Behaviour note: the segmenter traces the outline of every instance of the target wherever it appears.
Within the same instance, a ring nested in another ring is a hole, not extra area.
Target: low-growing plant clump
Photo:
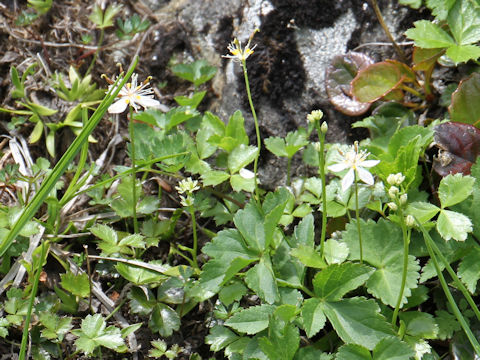
[[[4,353],[19,354],[19,359],[160,358],[176,359],[347,360],[471,359],[480,355],[478,294],[477,283],[480,278],[480,164],[476,163],[480,150],[480,78],[478,67],[480,32],[480,4],[479,0],[419,1],[401,0],[400,4],[431,9],[432,20],[419,20],[404,34],[414,42],[410,53],[392,40],[398,57],[377,62],[359,51],[336,55],[326,72],[326,91],[335,109],[352,116],[372,113],[352,126],[369,129],[369,137],[350,144],[327,143],[329,127],[321,109],[312,109],[301,126],[284,137],[263,138],[250,89],[247,62],[256,54],[255,30],[245,44],[235,38],[226,48],[225,61],[234,61],[241,70],[255,130],[255,142],[248,137],[241,109],[225,120],[201,107],[217,69],[204,60],[171,64],[169,71],[187,84],[185,94],[173,97],[176,105],[166,109],[158,97],[158,85],[150,75],[137,72],[140,59],[135,55],[126,71],[120,66],[97,78],[94,69],[101,57],[105,36],[116,36],[119,41],[132,41],[150,28],[150,22],[136,14],[122,18],[121,5],[94,6],[87,19],[96,27],[97,43],[83,61],[52,73],[41,60],[21,62],[9,69],[10,92],[0,109],[9,134],[9,149],[2,148],[0,226],[1,286],[0,347]],[[258,172],[261,149],[287,160],[286,181],[274,189],[263,188]],[[52,1],[28,0],[29,9],[15,15],[18,28],[40,21],[52,10]],[[126,123],[128,143],[124,162],[112,164],[111,149],[122,142],[119,132],[102,140],[101,124],[108,121],[112,130]],[[459,67],[467,66],[471,74],[457,83],[435,88],[435,70],[441,66]],[[311,172],[300,176],[291,168],[294,157],[301,158]],[[65,133],[74,139],[63,152],[59,150]],[[48,103],[39,97],[39,83],[50,94]],[[104,146],[92,160],[91,149],[99,140]],[[30,156],[34,146],[43,149],[43,156]],[[91,34],[80,35],[85,45],[92,42]],[[200,333],[195,349],[185,347]],[[376,0],[371,5],[384,25]]]

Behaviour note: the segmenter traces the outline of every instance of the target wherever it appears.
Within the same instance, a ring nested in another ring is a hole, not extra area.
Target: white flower
[[[320,110],[314,110],[309,114],[307,116],[307,120],[312,123],[316,123],[314,122],[319,121],[323,118],[324,113]]]
[[[227,48],[230,52],[231,55],[224,55],[221,57],[232,59],[236,62],[242,62],[246,60],[250,55],[254,53],[253,49],[254,50],[256,46],[250,47],[250,44],[253,37],[258,30],[257,28],[250,36],[245,48],[242,49],[241,42],[236,38],[229,44]]]
[[[402,173],[399,173],[395,174],[390,174],[387,178],[387,183],[391,185],[400,185],[405,179],[405,175],[404,177]]]
[[[137,80],[138,76],[135,72],[131,77],[131,82],[124,85],[117,96],[118,100],[111,105],[108,109],[108,113],[123,113],[129,105],[133,107],[136,112],[138,111],[141,105],[145,109],[151,107],[156,107],[160,105],[159,101],[154,99],[153,91],[149,85],[151,77],[149,77],[142,83],[138,85]],[[110,85],[109,89],[114,85]]]
[[[198,186],[198,182],[197,180],[193,180],[191,179],[193,178],[189,177],[185,179],[184,179],[179,182],[178,186],[175,187],[179,194],[182,194],[187,193],[187,196],[195,191],[200,189],[200,186]]]
[[[336,164],[329,166],[328,169],[334,172],[338,172],[349,169],[345,176],[343,178],[341,183],[342,185],[342,191],[347,190],[353,183],[355,178],[355,174],[357,174],[359,179],[369,185],[374,185],[374,179],[371,173],[363,168],[369,168],[376,165],[381,161],[377,160],[366,160],[369,154],[367,151],[358,151],[358,142],[356,142],[346,154],[341,153],[343,156],[343,160]]]

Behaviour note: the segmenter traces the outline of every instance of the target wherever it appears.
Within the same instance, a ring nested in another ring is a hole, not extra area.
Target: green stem
[[[192,224],[193,240],[193,244],[192,255],[194,264],[196,269],[199,269],[197,258],[198,246],[198,242],[196,224],[195,211],[192,205],[189,208],[189,212],[191,216]]]
[[[432,239],[431,241],[431,245],[437,255],[440,259],[444,265],[447,271],[450,275],[454,281],[455,285],[462,293],[471,307],[475,314],[478,320],[480,321],[480,312],[475,302],[468,291],[465,286],[460,280],[455,272],[451,267],[448,261],[442,253],[438,247]]]
[[[137,211],[136,209],[137,205],[136,182],[136,171],[134,171],[132,175],[132,193],[133,203],[132,210],[133,216],[134,232],[135,234],[139,233],[139,230],[137,216]],[[133,109],[134,108],[130,107],[129,130],[130,135],[131,153],[132,168],[135,169],[136,164],[135,157],[134,133],[133,113]]]
[[[480,356],[480,345],[477,340],[463,316],[456,303],[449,289],[441,270],[434,251],[432,246],[433,242],[431,237],[417,219],[415,219],[416,222],[423,234],[426,246],[430,256],[433,262],[440,282],[443,290],[452,309],[456,317],[464,331],[472,346],[476,354]]]
[[[386,34],[393,46],[398,55],[402,61],[406,63],[406,59],[404,51],[401,49],[394,39],[385,22],[382,15],[378,5],[377,0],[370,0],[374,11],[379,22],[382,28]]]
[[[318,153],[319,163],[319,174],[321,179],[322,185],[322,224],[320,246],[320,255],[323,259],[324,253],[324,245],[326,237],[327,223],[327,208],[326,187],[325,164],[325,153],[324,149],[325,145],[325,134],[321,130],[320,126],[319,121],[316,121],[318,135],[320,143],[320,148]]]
[[[100,31],[100,35],[99,40],[97,44],[97,49],[95,52],[91,62],[89,66],[85,75],[91,74],[90,73],[93,68],[94,64],[95,64],[99,53],[104,39],[104,31],[103,27]]]
[[[291,166],[292,158],[290,157],[288,157],[287,164],[287,186],[290,186],[291,184]]]
[[[354,171],[354,178],[355,198],[355,211],[357,226],[358,236],[359,242],[360,262],[361,263],[363,263],[363,251],[362,242],[361,229],[359,212],[358,191],[357,177],[357,173],[358,172]]]
[[[257,173],[258,163],[261,147],[261,140],[259,127],[258,120],[255,109],[253,103],[249,83],[247,70],[246,61],[242,60],[242,65],[245,83],[247,94],[252,115],[254,119],[257,141],[257,147],[258,147],[256,156],[254,160],[254,174],[255,194],[257,205],[260,206],[260,201],[258,185],[258,177]]]
[[[401,225],[403,238],[404,242],[403,257],[403,269],[401,282],[400,291],[395,308],[392,318],[392,326],[395,327],[397,318],[402,300],[406,283],[408,264],[409,246],[410,240],[411,230],[408,230],[406,225],[404,216],[403,215],[403,211],[399,208],[399,216],[401,219]]]
[[[277,278],[276,280],[277,284],[283,286],[283,287],[287,287],[297,289],[302,291],[308,295],[313,298],[314,297],[316,296],[311,290],[306,287],[302,285],[295,285],[293,284]]]
[[[46,245],[43,241],[41,245],[41,252],[39,260],[38,267],[36,270],[35,276],[32,289],[30,296],[27,313],[26,315],[23,332],[19,356],[19,360],[25,360],[27,344],[28,339],[30,331],[30,321],[34,303],[38,289],[39,279],[42,271],[42,267],[46,253]],[[32,259],[32,265],[34,262],[32,257]]]
[[[421,93],[414,89],[409,86],[405,85],[406,84],[401,84],[399,88],[411,93],[412,94],[417,97],[421,99],[424,99],[424,97]]]

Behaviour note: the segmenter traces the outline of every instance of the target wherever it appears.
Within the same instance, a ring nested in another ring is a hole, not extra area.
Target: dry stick
[[[379,22],[384,31],[391,42],[395,50],[400,58],[403,62],[406,62],[406,57],[404,52],[398,45],[394,39],[385,22],[378,6],[377,0],[370,0],[371,3],[374,11]]]

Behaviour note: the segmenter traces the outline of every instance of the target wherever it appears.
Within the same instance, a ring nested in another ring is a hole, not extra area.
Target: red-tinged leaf
[[[452,102],[448,109],[450,113],[452,121],[457,122],[461,122],[474,125],[479,128],[480,124],[480,73],[474,73],[469,77],[461,81],[456,91],[452,95]]]
[[[386,62],[395,66],[405,78],[404,81],[407,82],[413,82],[416,80],[416,76],[414,72],[410,67],[403,63],[395,60],[386,60]]]
[[[435,132],[434,139],[435,143],[440,149],[438,157],[434,158],[433,168],[439,175],[444,176],[451,174],[462,173],[466,175],[470,174],[470,169],[476,159],[480,154],[480,130],[472,125],[458,122],[447,122],[435,126]]]
[[[353,96],[360,102],[367,102],[371,103],[385,96],[390,92],[400,86],[406,77],[397,65],[387,62],[380,62],[369,66],[364,69],[359,71],[356,77],[351,82]]]
[[[413,70],[418,71],[427,71],[431,69],[436,63],[438,59],[444,54],[445,50],[443,49],[427,49],[415,47],[413,53],[413,64],[414,62]]]
[[[351,82],[360,70],[364,69],[375,62],[368,56],[362,53],[350,52],[348,54],[335,56],[326,71],[326,91],[330,101],[336,109],[345,114],[351,116],[357,116],[366,112],[369,108],[371,104],[360,102],[354,99],[351,90]]]

